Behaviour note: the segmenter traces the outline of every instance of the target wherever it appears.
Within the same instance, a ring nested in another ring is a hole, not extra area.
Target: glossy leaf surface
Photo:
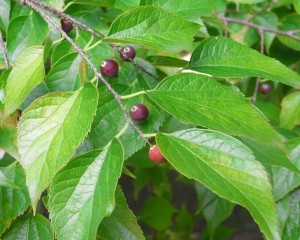
[[[75,151],[90,129],[91,123],[95,113],[98,99],[98,94],[94,85],[88,82],[84,87],[73,93],[61,93],[49,94],[38,99],[31,104],[23,113],[18,129],[18,136],[19,152],[21,156],[20,161],[24,168],[26,173],[27,183],[29,190],[34,211],[38,200],[42,192],[49,184],[57,172],[64,166],[65,166]]]
[[[117,185],[118,178],[120,177],[123,163],[123,150],[121,145],[118,140],[114,140],[101,151],[97,150],[77,157],[70,162],[66,167],[62,169],[55,178],[50,187],[48,204],[50,213],[50,217],[53,224],[56,235],[58,239],[95,239],[98,226],[105,216],[109,216],[113,212],[115,205],[115,192]]]

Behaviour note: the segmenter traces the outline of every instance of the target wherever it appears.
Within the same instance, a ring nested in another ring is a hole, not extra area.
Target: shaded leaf
[[[252,150],[254,155],[258,161],[264,165],[270,171],[272,166],[280,166],[299,173],[299,171],[295,165],[291,162],[288,156],[288,152],[286,148],[284,146],[276,144],[268,144],[260,143],[256,141],[249,139],[250,138],[241,137],[241,141],[248,147]]]
[[[281,104],[282,110],[281,108],[280,119],[280,126],[289,129],[293,129],[295,126],[300,124],[300,90],[299,92],[295,92],[285,96],[282,101]]]
[[[2,149],[13,157],[17,159],[19,159],[19,157],[17,145],[17,130],[16,128],[12,128],[4,127],[5,128],[0,128],[0,149]]]
[[[272,170],[272,177],[274,189],[274,194],[275,200],[277,200],[281,199],[286,196],[289,192],[293,190],[297,187],[300,186],[300,177],[299,173],[295,173],[283,168],[277,167],[273,167]],[[287,142],[286,145],[288,147],[291,160],[300,171],[300,139],[299,137],[294,139]]]
[[[39,45],[43,43],[46,37],[48,30],[47,24],[41,16],[34,12],[28,16],[20,16],[16,18],[11,21],[8,28],[7,39],[7,51],[9,59],[13,63],[24,50],[29,47]]]
[[[292,14],[284,16],[280,25],[280,30],[287,31],[291,31],[295,30],[296,31],[300,29],[300,15],[298,14]],[[282,43],[291,48],[297,51],[300,51],[300,46],[299,41],[286,36],[278,36],[278,38]],[[300,33],[297,33],[294,35],[300,37]]]
[[[210,191],[200,183],[196,182],[195,184],[195,188],[197,193],[199,204],[199,210],[202,212],[207,223],[207,227],[209,234],[211,237],[212,240],[215,233],[215,232],[218,227],[225,219],[229,217],[232,212],[235,205],[232,203],[224,199],[219,197],[214,193]]]
[[[57,62],[51,69],[46,78],[45,81],[48,87],[51,91],[72,91],[77,90],[81,86],[81,82],[79,74],[79,69],[82,59],[82,58],[79,54],[75,53],[71,53],[58,60]]]
[[[106,240],[117,240],[121,239],[132,240],[141,240],[145,238],[141,229],[137,223],[137,221],[134,215],[128,207],[126,201],[125,197],[121,189],[117,186],[115,198],[116,204],[115,208],[111,216],[104,218],[100,225],[98,229],[98,234],[96,234]]]
[[[280,227],[282,230],[282,240],[286,240],[299,239],[300,237],[299,223],[300,207],[300,190],[298,189],[290,195],[287,196],[279,202],[278,201],[277,208],[279,213]]]
[[[50,240],[54,239],[54,238],[50,223],[45,217],[41,215],[37,215],[33,216],[32,214],[28,214],[19,218],[15,221],[7,232],[3,235],[2,239],[5,240],[15,240],[19,239],[26,240]]]
[[[140,217],[143,222],[155,229],[161,231],[165,229],[171,225],[172,223],[172,217],[176,210],[173,205],[163,198],[157,197],[150,197],[145,203],[140,213]]]
[[[0,235],[9,227],[11,223],[16,217],[20,215],[29,207],[30,201],[28,191],[26,185],[25,179],[25,175],[21,166],[16,164],[14,164],[7,167],[10,168],[10,173],[8,177],[9,182],[19,187],[18,189],[16,188],[0,187]]]

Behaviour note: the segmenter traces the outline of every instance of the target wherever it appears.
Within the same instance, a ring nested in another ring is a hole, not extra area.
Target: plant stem
[[[147,93],[144,91],[140,91],[132,94],[121,96],[121,99],[125,100],[123,99],[127,99],[140,95]]]
[[[283,35],[295,40],[300,41],[300,37],[293,35],[295,34],[299,31],[297,30],[283,31],[267,27],[262,26],[249,22],[246,20],[239,19],[227,17],[221,17],[223,16],[219,17],[223,22],[235,23],[247,26],[253,28],[257,29],[259,31],[261,30],[265,32],[269,32],[274,33],[278,35]]]
[[[252,101],[255,105],[257,99],[257,95],[261,79],[262,78],[257,78],[256,81],[255,88],[252,99]],[[260,51],[263,55],[264,53],[264,46],[265,42],[264,33],[265,33],[261,28],[259,32],[260,36]]]
[[[158,133],[152,133],[150,134],[144,134],[144,137],[147,138],[155,137],[157,134]]]
[[[0,43],[2,50],[4,58],[5,65],[6,69],[9,69],[9,61],[7,55],[5,44],[3,38],[1,30],[0,31]]]
[[[30,7],[38,13],[49,23],[57,29],[61,34],[73,47],[81,56],[87,63],[94,73],[104,84],[113,95],[121,109],[125,118],[126,122],[132,126],[137,132],[141,139],[143,139],[147,144],[151,145],[147,139],[144,136],[142,132],[136,125],[132,120],[128,114],[121,99],[119,94],[114,90],[108,82],[97,69],[93,63],[88,58],[83,50],[68,36],[54,20],[35,4],[36,1],[32,0],[17,0],[19,3],[28,5]]]
[[[86,51],[88,51],[94,48],[98,45],[102,43],[102,40],[101,40],[97,42],[91,46],[86,45],[88,46],[83,49]]]
[[[121,136],[125,133],[129,126],[129,125],[130,124],[126,123],[119,133],[115,136],[115,138],[119,138]]]

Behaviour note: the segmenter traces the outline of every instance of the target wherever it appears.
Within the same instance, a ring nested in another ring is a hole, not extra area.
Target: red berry
[[[72,22],[62,19],[61,22],[61,26],[63,31],[67,33],[71,31],[73,27]]]
[[[265,83],[266,84],[262,84],[260,88],[260,92],[263,94],[268,94],[271,90],[271,86],[270,85]]]
[[[121,49],[120,56],[121,57],[123,61],[130,61],[130,59],[134,59],[136,54],[135,50],[134,48],[130,46],[125,46],[127,47],[124,47]]]
[[[147,107],[143,104],[138,103],[140,104],[135,104],[135,105],[131,107],[130,111],[130,115],[132,119],[138,122],[144,121],[148,116],[148,114],[149,112]]]
[[[113,60],[109,59],[111,60],[106,60],[101,63],[100,69],[102,74],[107,77],[116,77],[118,74],[119,69],[118,64],[118,63]]]
[[[166,162],[166,160],[164,156],[162,154],[160,150],[157,146],[158,145],[155,145],[151,147],[149,151],[149,157],[154,163],[159,164]]]

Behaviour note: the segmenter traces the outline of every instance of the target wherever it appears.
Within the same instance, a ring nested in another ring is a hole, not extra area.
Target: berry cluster
[[[138,103],[131,107],[129,114],[134,121],[138,122],[142,122],[146,120],[150,111],[148,109],[144,104]],[[103,76],[108,77],[117,77],[119,70],[119,66],[117,62],[111,59],[107,59],[101,63],[100,70]],[[157,164],[161,164],[167,161],[156,144],[149,148],[149,156],[150,160]],[[130,46],[125,46],[120,51],[120,58],[124,61],[129,62],[127,61],[132,61],[135,57],[136,53],[134,48]],[[72,22],[62,19],[61,24],[62,29],[67,33],[71,31],[73,28]]]
[[[117,62],[111,59],[106,59],[108,60],[103,61],[100,68],[102,74],[107,77],[116,77],[118,74],[119,67]],[[134,48],[130,46],[125,46],[127,47],[123,47],[120,51],[120,56],[123,61],[128,61],[133,60],[136,54],[135,50]]]

